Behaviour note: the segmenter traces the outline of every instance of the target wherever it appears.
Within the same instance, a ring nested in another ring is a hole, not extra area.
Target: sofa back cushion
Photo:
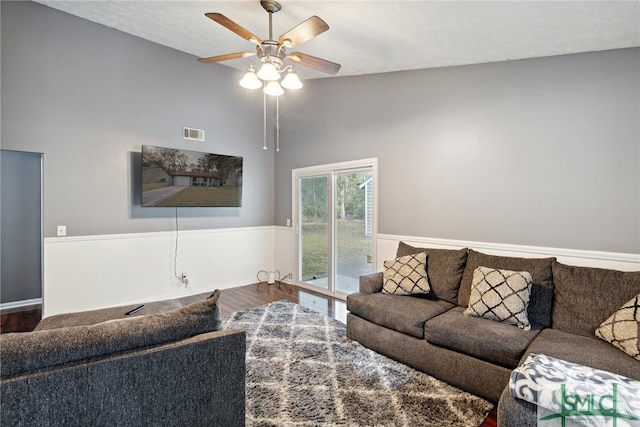
[[[185,307],[159,314],[107,321],[92,325],[68,327],[21,333],[0,334],[0,358],[2,362],[0,374],[2,378],[34,371],[40,369],[155,345],[171,342],[191,337],[200,334],[221,329],[220,312],[218,306],[219,291],[215,291],[210,297]]]
[[[396,256],[401,257],[422,252],[426,252],[427,256],[427,275],[431,290],[429,296],[435,298],[444,300],[453,303],[457,303],[458,291],[464,270],[467,257],[467,248],[456,250],[414,247],[403,242],[399,242]]]
[[[627,272],[589,267],[568,266],[556,261],[553,265],[553,278],[555,287],[552,320],[552,327],[566,332],[593,337],[598,326],[632,298],[640,293],[640,271],[634,272]]]
[[[177,299],[171,299],[154,302],[145,302],[143,309],[128,316],[126,313],[140,306],[140,304],[132,304],[121,306],[90,310],[81,312],[61,313],[43,318],[34,330],[38,331],[76,326],[87,326],[117,319],[125,319],[162,313],[177,309],[183,307]]]
[[[469,304],[469,298],[475,269],[482,266],[497,269],[530,272],[532,279],[532,283],[529,303],[527,312],[530,324],[549,327],[551,323],[551,315],[553,296],[553,278],[552,265],[556,258],[521,258],[489,255],[470,249],[458,294],[458,305],[466,308]]]

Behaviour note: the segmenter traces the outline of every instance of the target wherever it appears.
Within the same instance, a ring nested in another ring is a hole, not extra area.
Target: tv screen
[[[142,207],[240,207],[242,200],[242,180],[243,158],[234,156],[142,145]]]

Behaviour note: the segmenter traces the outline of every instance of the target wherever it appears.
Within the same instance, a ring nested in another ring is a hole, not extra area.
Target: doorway
[[[358,291],[360,275],[372,273],[375,263],[375,237],[377,229],[377,158],[293,170],[294,213],[296,236],[296,283],[302,287],[307,287],[316,291],[342,298],[351,293]]]
[[[43,266],[43,153],[37,153],[7,150],[2,149],[0,153],[1,173],[0,179],[1,193],[1,240],[0,309],[10,309],[42,304]]]

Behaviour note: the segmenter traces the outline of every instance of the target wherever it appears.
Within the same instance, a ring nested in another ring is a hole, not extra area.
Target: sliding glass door
[[[375,177],[376,163],[375,159],[359,162],[353,162],[294,170],[294,204],[296,208],[297,254],[297,280],[299,284],[330,294],[344,295],[358,291],[359,275],[372,273],[375,257],[374,238],[376,229],[375,212]]]
[[[372,259],[373,244],[372,235],[372,210],[367,210],[367,204],[373,185],[371,169],[342,172],[334,174],[334,197],[335,207],[333,211],[335,281],[334,286],[335,290],[347,293],[357,292],[359,285],[359,276],[371,273],[373,268]]]
[[[327,289],[330,269],[329,264],[330,241],[329,222],[329,175],[319,175],[299,178],[299,201],[300,205],[299,222],[299,240],[301,259],[299,278],[302,282]]]

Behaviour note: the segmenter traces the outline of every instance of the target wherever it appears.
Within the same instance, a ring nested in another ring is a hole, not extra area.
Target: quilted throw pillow
[[[531,330],[531,325],[527,316],[527,310],[529,302],[532,283],[532,277],[530,273],[525,271],[500,270],[481,266],[474,270],[468,308],[464,309],[464,314],[485,318],[514,325],[525,330]]]
[[[640,361],[640,340],[639,336],[640,324],[640,294],[627,302],[617,311],[606,320],[595,330],[595,335],[608,342],[636,359]]]
[[[400,295],[427,294],[430,290],[430,286],[427,278],[426,267],[426,262],[427,256],[425,252],[409,255],[390,260],[384,261],[384,268],[382,293]]]

